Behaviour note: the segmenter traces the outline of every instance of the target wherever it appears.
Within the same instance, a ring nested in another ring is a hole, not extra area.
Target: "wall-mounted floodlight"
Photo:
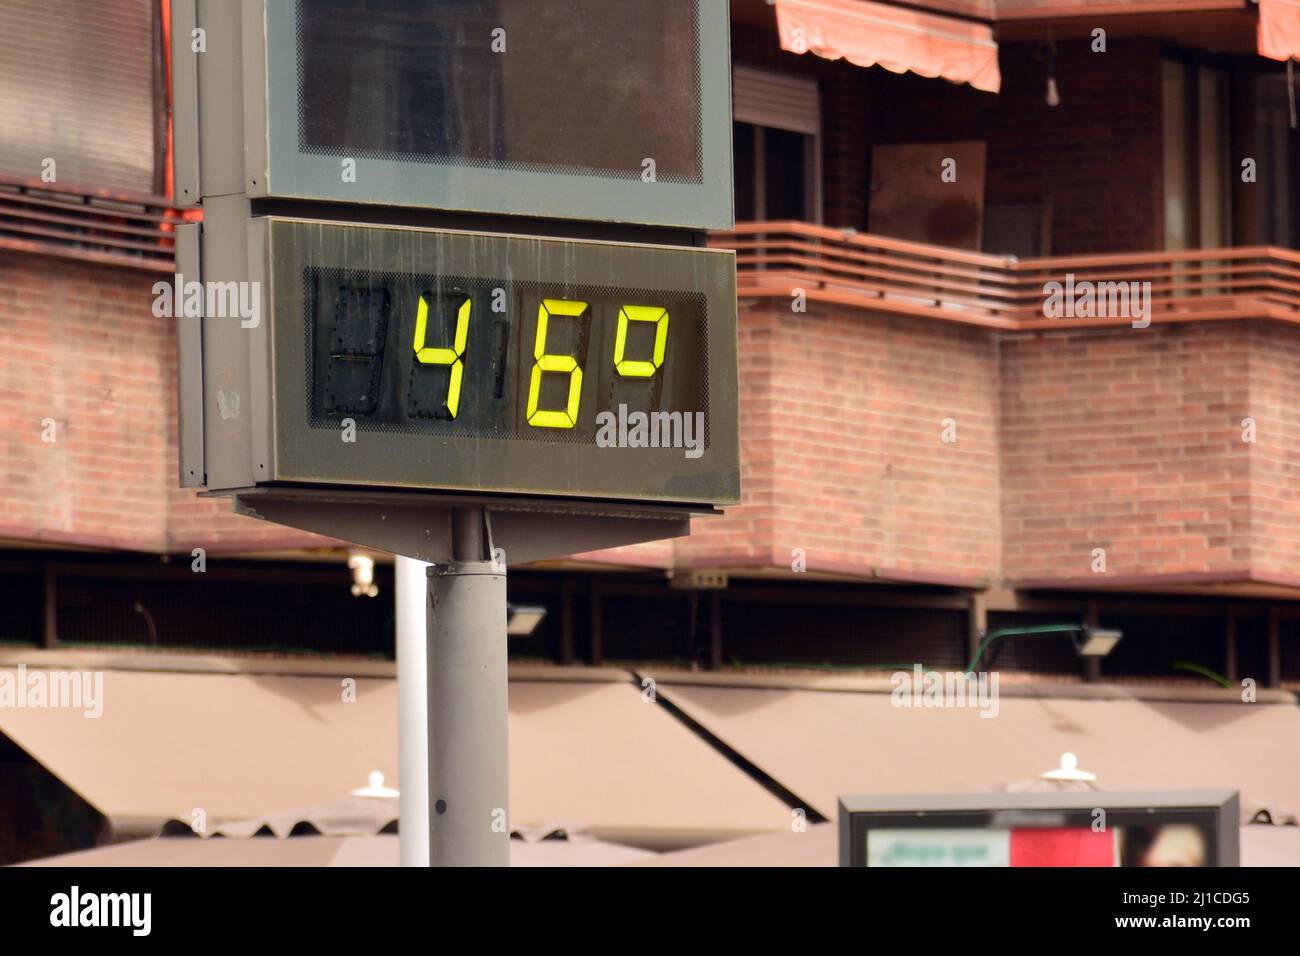
[[[544,607],[516,605],[512,604],[508,606],[507,636],[530,636],[546,616],[548,610]]]
[[[1079,655],[1085,657],[1103,657],[1109,654],[1122,639],[1122,632],[1117,629],[1099,628],[1084,628],[1082,632],[1082,640],[1076,642],[1076,649]]]
[[[1000,629],[985,633],[974,656],[966,669],[968,673],[973,673],[981,658],[995,643],[1005,638],[1049,635],[1056,634],[1069,634],[1077,654],[1082,657],[1102,657],[1108,655],[1122,638],[1122,631],[1079,624],[1056,624],[1048,625]]]

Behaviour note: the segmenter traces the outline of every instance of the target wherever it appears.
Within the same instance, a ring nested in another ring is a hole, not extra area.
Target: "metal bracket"
[[[273,486],[243,489],[232,493],[234,512],[435,564],[447,564],[455,560],[451,514],[461,509],[483,507],[489,559],[499,547],[511,565],[690,534],[691,514],[709,513],[713,510],[598,502],[428,494],[340,489],[282,488]]]
[[[174,200],[180,207],[196,207],[201,197],[197,55],[192,50],[192,35],[198,24],[197,0],[171,0],[171,63],[172,67]]]

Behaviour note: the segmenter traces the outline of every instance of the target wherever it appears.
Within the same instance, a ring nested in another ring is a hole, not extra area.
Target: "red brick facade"
[[[233,515],[225,500],[204,500],[177,487],[175,372],[176,338],[170,320],[154,318],[151,311],[153,274],[126,269],[77,264],[50,257],[0,252],[0,488],[0,538],[149,552],[188,551],[197,545],[216,551],[312,545],[313,537]]]
[[[796,315],[765,299],[741,306],[745,505],[720,521],[704,523],[676,552],[683,563],[789,568],[792,548],[804,548],[808,570],[882,579],[1040,587],[1255,580],[1293,586],[1300,557],[1300,511],[1288,489],[1300,465],[1300,418],[1287,398],[1300,371],[1300,329],[1275,322],[1221,322],[1012,334],[822,305]],[[944,442],[944,419],[951,419],[957,441]]]
[[[1250,328],[1248,357],[1250,377],[1249,415],[1256,420],[1257,442],[1249,446],[1251,523],[1250,540],[1252,568],[1259,574],[1289,580],[1300,576],[1300,495],[1296,495],[1300,479],[1300,412],[1296,400],[1296,386],[1300,379],[1300,330],[1293,326],[1259,322]]]
[[[741,414],[744,503],[723,518],[698,521],[692,537],[589,556],[614,565],[789,570],[799,557],[808,571],[872,579],[978,586],[1233,581],[1295,582],[1300,564],[1300,506],[1291,492],[1300,462],[1300,416],[1289,399],[1300,376],[1300,328],[1275,322],[1216,322],[1014,333],[815,303],[797,313],[782,299],[743,299],[740,304]],[[213,553],[330,546],[325,539],[233,516],[224,500],[207,501],[176,487],[174,335],[169,321],[152,318],[150,274],[8,253],[0,261],[0,415],[5,437],[0,446],[0,537],[25,542],[183,553],[199,545]],[[1095,548],[1105,549],[1105,574],[1094,573]],[[44,419],[54,420],[54,442],[42,441]],[[1254,443],[1242,439],[1247,418],[1254,420]]]
[[[741,421],[743,504],[721,519],[700,521],[692,537],[585,556],[614,565],[788,570],[800,559],[809,572],[955,585],[1096,583],[1094,548],[1105,548],[1108,581],[1266,579],[1286,583],[1300,577],[1300,508],[1291,492],[1300,444],[1300,420],[1290,399],[1300,372],[1300,329],[1262,320],[1016,334],[815,302],[797,313],[782,298],[740,300]],[[302,549],[332,545],[325,539],[234,516],[225,500],[207,501],[176,487],[175,336],[171,323],[150,315],[154,274],[0,252],[0,539],[166,553]],[[782,53],[770,32],[737,25],[732,35],[735,62],[817,76],[821,93],[823,194],[826,223],[869,230],[871,151],[877,144],[982,139],[988,144],[985,204],[1049,203],[1053,252],[1058,256],[1162,247],[1160,47],[1158,39],[1112,39],[1104,55],[1077,38],[1057,45],[1058,108],[1044,103],[1045,66],[1033,43],[1001,46],[1002,92],[996,96],[932,80]],[[1255,419],[1256,442],[1242,442],[1242,418]],[[43,420],[55,421],[55,442],[42,441]]]
[[[1154,250],[1163,247],[1162,193],[1162,124],[1160,42],[1154,38],[1112,39],[1105,54],[1093,54],[1082,38],[1059,44],[1055,72],[1062,102],[1056,108],[1046,105],[1046,67],[1033,44],[1007,44],[999,49],[1004,88],[996,96],[911,75],[898,76],[873,70],[873,98],[890,108],[873,111],[872,142],[881,143],[983,141],[987,144],[984,206],[1042,203],[1050,207],[1052,255],[1066,255]]]
[[[1011,582],[1093,578],[1092,549],[1106,548],[1106,575],[1128,580],[1157,576],[1296,584],[1300,511],[1292,494],[1300,458],[1293,394],[1300,368],[1300,331],[1290,324],[1256,322],[1153,326],[1141,331],[1122,329],[1012,337],[1001,342],[1004,537],[1007,557],[1004,573]]]
[[[994,95],[909,74],[902,75],[780,52],[766,33],[741,27],[733,30],[734,61],[817,78],[823,111],[822,150],[825,225],[874,231],[868,215],[873,145],[979,140],[986,143],[985,206],[1043,203],[1051,208],[1051,254],[1064,255],[1150,250],[1163,247],[1162,190],[1162,122],[1160,41],[1154,38],[1112,38],[1105,54],[1092,53],[1087,38],[1058,42],[1055,73],[1062,102],[1056,108],[1046,105],[1046,67],[1035,44],[1011,43],[1000,46],[1001,93]]]
[[[1244,572],[1251,567],[1252,445],[1242,441],[1241,422],[1252,410],[1252,333],[1246,324],[1209,323],[1019,335],[1001,341],[1002,383],[1003,506],[1007,577],[1013,580],[1097,580],[1103,577],[1093,549],[1104,549],[1105,577]]]
[[[811,305],[805,314],[762,300],[741,302],[742,463],[745,505],[721,521],[700,521],[692,538],[678,546],[681,559],[690,564],[768,565],[789,570],[798,547],[809,571],[974,584],[994,576],[1000,563],[997,432],[997,354],[994,340],[980,329]]]

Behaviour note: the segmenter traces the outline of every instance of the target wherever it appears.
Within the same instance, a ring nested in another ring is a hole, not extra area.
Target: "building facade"
[[[1292,490],[1300,458],[1300,151],[1288,57],[1300,54],[1300,9],[1287,0],[1164,0],[1117,5],[1021,0],[942,0],[905,6],[856,0],[735,0],[732,6],[736,229],[711,240],[738,253],[743,504],[682,538],[511,569],[511,599],[549,608],[541,629],[511,644],[516,657],[562,662],[648,661],[704,668],[963,666],[988,630],[1080,621],[1123,630],[1124,640],[1101,663],[1081,661],[1068,635],[1006,641],[996,660],[1000,670],[1029,679],[1300,685],[1300,509]],[[167,6],[149,0],[112,0],[91,13],[70,2],[6,6],[0,104],[0,582],[6,608],[0,641],[26,647],[95,646],[392,656],[391,574],[380,555],[379,598],[352,597],[347,544],[232,515],[228,503],[178,488],[174,322],[153,316],[153,284],[173,277],[170,118]]]

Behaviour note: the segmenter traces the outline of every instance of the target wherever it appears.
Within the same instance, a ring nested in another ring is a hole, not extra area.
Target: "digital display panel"
[[[596,442],[600,413],[670,413],[670,421],[695,426],[695,413],[707,408],[707,305],[702,295],[675,291],[521,282],[500,278],[308,268],[304,274],[312,335],[310,419],[314,427],[334,428],[348,416],[363,428],[524,440]],[[701,448],[707,447],[707,434],[691,435]]]
[[[714,505],[739,500],[734,254],[720,250],[517,237],[441,230],[370,226],[272,218],[259,220],[271,284],[271,390],[274,394],[273,463],[265,470],[271,480],[523,493]]]
[[[301,46],[297,78],[301,107],[300,146],[304,151],[343,156],[402,158],[426,162],[590,173],[640,180],[643,158],[654,157],[657,177],[670,182],[701,182],[701,101],[696,0],[569,0],[547,3],[534,0],[441,0],[435,4],[404,0],[296,0],[296,15]]]
[[[1210,828],[1187,823],[1167,823],[1156,825],[1127,825],[1098,830],[1090,827],[1019,827],[1014,829],[884,828],[866,831],[866,865],[872,867],[1207,867],[1212,838]]]
[[[878,867],[1134,867],[1139,868],[1232,866],[1239,865],[1238,798],[1233,791],[1066,791],[1056,792],[910,796],[842,797],[839,802],[840,865]]]
[[[245,21],[245,30],[262,29],[265,54],[245,83],[248,194],[707,229],[732,226],[729,26],[726,0],[565,0],[264,0],[265,18]]]

